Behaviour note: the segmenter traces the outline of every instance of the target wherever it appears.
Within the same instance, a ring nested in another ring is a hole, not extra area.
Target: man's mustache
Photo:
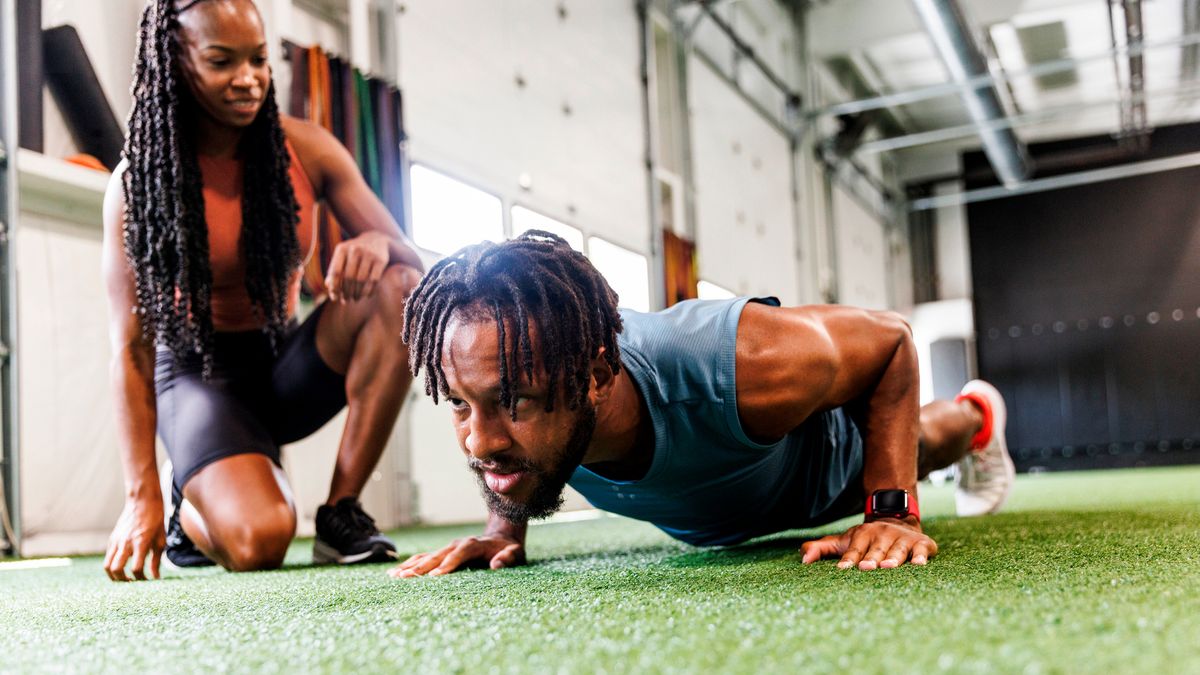
[[[530,461],[516,458],[501,458],[485,461],[474,458],[468,458],[468,467],[477,473],[488,472],[503,474],[521,472],[535,472],[539,470],[538,466]]]

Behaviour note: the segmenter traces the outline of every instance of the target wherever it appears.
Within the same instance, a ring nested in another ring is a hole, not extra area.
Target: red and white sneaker
[[[1015,479],[1015,468],[1007,447],[1005,433],[1007,416],[1005,403],[999,391],[993,385],[981,380],[973,380],[965,385],[955,401],[969,400],[981,409],[984,419],[983,427],[972,441],[972,451],[957,463],[957,471],[955,497],[957,515],[962,516],[979,516],[997,512],[1007,499]]]

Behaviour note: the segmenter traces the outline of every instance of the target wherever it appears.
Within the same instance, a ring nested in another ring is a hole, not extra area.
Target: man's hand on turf
[[[110,537],[104,561],[104,568],[111,580],[119,581],[143,580],[147,578],[144,567],[149,563],[150,575],[156,579],[160,578],[159,567],[166,540],[162,496],[128,499]],[[131,563],[129,573],[125,570],[127,563]]]
[[[414,555],[387,572],[392,578],[403,578],[428,575],[433,576],[445,574],[467,567],[487,565],[492,570],[523,565],[526,561],[523,543],[511,537],[493,534],[456,539],[441,549],[433,552]]]
[[[838,568],[847,569],[857,566],[861,570],[888,569],[898,567],[906,562],[916,565],[925,565],[937,552],[937,544],[921,531],[920,523],[914,518],[904,519],[883,518],[853,527],[841,535],[831,535],[803,543],[801,549],[803,563],[809,564],[825,558],[840,557]]]

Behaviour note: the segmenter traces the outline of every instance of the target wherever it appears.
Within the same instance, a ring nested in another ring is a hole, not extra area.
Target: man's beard
[[[596,424],[595,408],[585,400],[565,445],[553,454],[549,464],[546,468],[525,460],[506,460],[502,457],[492,464],[506,473],[521,471],[526,473],[526,480],[534,481],[532,492],[526,501],[520,502],[496,493],[488,487],[483,477],[483,463],[474,459],[469,460],[469,465],[476,475],[481,491],[490,511],[511,522],[517,523],[549,517],[563,505],[563,492],[567,483],[583,460],[593,435]]]

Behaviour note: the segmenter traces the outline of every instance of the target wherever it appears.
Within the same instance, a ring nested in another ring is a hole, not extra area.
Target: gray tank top
[[[609,480],[581,465],[569,483],[599,509],[652,523],[673,537],[697,545],[727,545],[764,533],[764,524],[785,521],[798,528],[827,508],[858,477],[862,464],[862,437],[842,409],[817,414],[776,443],[765,444],[749,439],[738,418],[735,382],[735,345],[740,314],[748,301],[779,306],[776,298],[740,298],[731,300],[682,302],[662,312],[649,313],[621,310],[625,328],[619,338],[622,361],[646,402],[654,429],[653,460],[644,478],[633,481]]]

